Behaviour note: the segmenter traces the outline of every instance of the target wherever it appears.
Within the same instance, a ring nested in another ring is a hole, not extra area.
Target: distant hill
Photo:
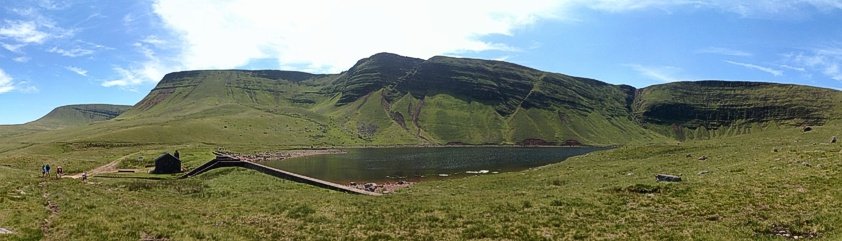
[[[113,119],[132,107],[131,106],[121,105],[95,104],[85,104],[83,105],[70,105],[58,107],[53,110],[46,115],[39,119],[25,124],[29,126],[51,129],[56,129],[84,125],[95,122]]]
[[[787,126],[822,125],[834,118],[834,112],[839,104],[840,92],[835,90],[796,85],[754,82],[699,81],[695,82],[678,82],[652,86],[639,90],[633,105],[635,117],[647,128],[680,140],[689,139],[706,139],[714,137],[748,133],[770,127]]]
[[[670,83],[638,89],[625,85],[613,85],[596,80],[542,71],[506,62],[438,56],[426,60],[385,53],[379,53],[359,61],[347,71],[337,74],[313,74],[301,72],[272,70],[203,70],[168,73],[148,95],[127,111],[83,111],[78,108],[59,109],[32,124],[47,126],[70,126],[90,120],[110,120],[51,133],[30,135],[31,140],[65,140],[156,143],[201,143],[256,145],[353,145],[430,144],[553,144],[576,143],[606,145],[719,137],[787,126],[820,125],[832,120],[840,100],[838,91],[804,86],[750,82],[707,81]]]

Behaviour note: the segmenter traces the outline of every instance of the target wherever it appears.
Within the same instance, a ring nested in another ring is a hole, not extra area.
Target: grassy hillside
[[[814,238],[818,240],[839,240],[842,235],[838,225],[842,220],[841,145],[828,143],[830,136],[842,134],[842,127],[837,120],[805,134],[799,128],[785,128],[715,140],[685,142],[680,144],[632,145],[577,157],[564,162],[520,172],[424,182],[390,196],[376,197],[350,195],[281,180],[249,170],[219,169],[193,179],[173,179],[167,176],[101,176],[86,185],[77,180],[45,180],[37,177],[37,164],[31,164],[33,159],[69,159],[70,165],[85,165],[81,158],[101,163],[118,158],[135,155],[136,150],[182,150],[188,166],[207,160],[211,146],[86,146],[38,145],[0,155],[0,205],[0,226],[16,232],[0,239],[25,240],[134,240],[151,238],[181,240],[311,240],[334,239],[361,240],[569,240],[782,240],[784,235]],[[656,183],[653,176],[660,173],[681,175],[684,181],[679,183]],[[702,162],[696,158],[703,155],[709,157]],[[34,158],[26,153],[41,153]]]
[[[338,75],[317,75],[299,72],[264,70],[259,71],[229,70],[188,71],[167,74],[147,96],[126,112],[110,121],[55,132],[27,135],[17,142],[106,142],[183,144],[190,143],[205,143],[224,146],[259,143],[279,146],[433,144],[459,143],[470,144],[515,144],[527,139],[540,139],[549,143],[561,143],[571,140],[585,144],[608,145],[628,143],[633,141],[662,142],[665,138],[636,124],[631,114],[630,99],[634,97],[630,87],[611,85],[599,81],[545,72],[505,62],[444,57],[422,60],[384,53],[361,60],[349,70]],[[66,114],[52,114],[36,122],[47,124],[52,116],[70,116]]]
[[[84,105],[71,105],[58,107],[43,117],[26,124],[30,126],[51,129],[57,129],[84,125],[99,121],[109,120],[114,118],[131,108],[131,106],[119,105],[97,104],[88,104]]]
[[[634,102],[634,115],[645,127],[678,139],[706,139],[715,137],[749,133],[769,128],[815,125],[822,125],[832,118],[836,118],[837,109],[840,103],[840,92],[833,90],[804,86],[753,82],[700,81],[696,82],[679,82],[652,86],[639,90]]]
[[[132,106],[100,104],[88,104],[86,105],[71,105],[58,107],[39,119],[25,124],[15,125],[0,125],[0,150],[2,150],[2,139],[18,140],[23,139],[30,134],[52,130],[58,130],[85,126],[94,123],[112,119],[129,109]]]
[[[532,69],[504,62],[443,57],[421,60],[379,53],[338,75],[317,75],[299,72],[226,70],[176,72],[168,75],[143,100],[116,118],[82,124],[77,115],[60,112],[43,120],[66,120],[67,127],[54,130],[30,125],[0,127],[0,227],[15,232],[0,236],[0,240],[507,240],[778,240],[784,237],[842,240],[842,173],[842,144],[829,144],[830,137],[842,134],[839,91],[792,85],[715,81],[670,83],[640,89]],[[44,163],[64,166],[68,173],[79,173],[118,159],[123,167],[141,167],[160,153],[179,149],[186,167],[193,168],[212,158],[211,152],[219,147],[245,152],[272,151],[294,147],[467,143],[512,143],[535,138],[555,142],[575,140],[588,144],[624,144],[616,148],[525,171],[425,182],[384,197],[354,196],[281,180],[247,170],[221,169],[190,179],[145,174],[96,176],[87,185],[77,180],[40,179],[38,169]],[[662,173],[682,176],[683,183],[657,183],[653,176]],[[813,131],[803,132],[800,125],[813,125]]]

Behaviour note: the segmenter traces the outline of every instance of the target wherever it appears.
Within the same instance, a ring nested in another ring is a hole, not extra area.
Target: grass
[[[573,158],[564,162],[520,172],[421,183],[393,195],[372,197],[344,194],[277,179],[246,169],[219,169],[193,179],[180,180],[165,175],[162,180],[149,180],[147,173],[123,177],[94,177],[90,185],[74,180],[42,180],[30,169],[29,160],[3,157],[0,162],[8,166],[0,167],[2,203],[9,208],[0,209],[0,226],[15,230],[16,234],[0,237],[15,240],[117,240],[150,238],[169,238],[175,240],[449,240],[470,239],[549,240],[572,239],[609,240],[773,240],[782,238],[775,233],[806,236],[816,235],[818,239],[835,240],[842,238],[842,192],[840,188],[842,148],[839,144],[826,144],[830,137],[842,132],[840,125],[828,125],[804,134],[797,128],[784,128],[722,139],[622,147]],[[65,156],[90,155],[100,164],[134,150],[157,147],[95,147],[99,150],[47,147],[38,150],[54,150],[45,155]],[[180,148],[181,155],[193,155],[187,163],[201,163],[206,157],[209,146],[179,147],[159,146],[163,149]],[[682,175],[684,183],[656,183],[653,176],[660,173]],[[54,203],[60,211],[51,216],[44,203]],[[50,222],[43,234],[39,226],[45,218]],[[697,159],[703,155],[708,157],[704,162]]]
[[[503,63],[437,57],[438,67],[457,66],[428,81],[463,81],[465,86],[442,86],[442,93],[394,93],[388,87],[339,106],[343,94],[322,92],[340,76],[333,74],[299,82],[266,79],[244,71],[205,71],[179,81],[165,81],[135,108],[114,119],[60,130],[47,131],[0,125],[0,226],[16,233],[0,236],[0,240],[128,240],[151,239],[194,240],[562,240],[776,240],[784,235],[833,240],[842,239],[842,175],[842,145],[826,143],[842,132],[842,124],[833,119],[842,96],[833,91],[792,86],[777,86],[732,91],[715,86],[697,91],[686,83],[643,89],[631,109],[627,106],[630,95],[619,87],[585,79],[540,72]],[[577,139],[587,144],[626,145],[526,171],[426,182],[384,197],[355,196],[276,179],[250,170],[222,168],[184,181],[172,175],[112,174],[93,177],[90,182],[38,178],[37,170],[44,162],[62,166],[73,174],[120,159],[119,168],[143,168],[164,151],[180,150],[186,167],[197,167],[213,157],[210,152],[220,147],[240,152],[257,152],[309,146],[354,146],[460,142],[469,143],[511,143],[534,137],[556,140]],[[682,108],[683,100],[688,100],[700,110],[713,113],[676,126],[655,124],[638,125],[638,121],[663,117],[643,113],[655,109],[668,114],[695,114]],[[813,109],[827,124],[806,133],[792,126],[799,111]],[[662,173],[682,176],[683,183],[656,183],[653,176]],[[519,96],[484,96],[499,90],[511,87]],[[362,136],[358,126],[377,126],[375,134]],[[782,117],[782,121],[749,122],[751,118]],[[503,85],[494,87],[497,70],[512,74],[499,77]],[[731,124],[708,128],[701,120]],[[391,118],[398,113],[403,116],[406,129]],[[726,96],[724,103],[703,99],[718,95]],[[411,117],[422,102],[417,127]],[[680,143],[656,133],[689,139]],[[781,106],[791,106],[795,112],[777,113]],[[515,84],[529,80],[537,81],[532,87]],[[458,94],[463,89],[483,91]]]

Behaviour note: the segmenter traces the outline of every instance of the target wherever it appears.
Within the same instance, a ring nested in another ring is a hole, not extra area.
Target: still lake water
[[[569,157],[583,154],[605,148],[587,147],[461,147],[409,147],[407,148],[360,148],[344,149],[348,153],[310,156],[267,162],[266,165],[295,173],[343,184],[350,182],[378,182],[404,180],[413,181],[419,181],[475,175],[492,175],[496,172],[506,172],[519,171],[562,161]],[[467,174],[468,171],[472,172],[486,170],[488,174]]]

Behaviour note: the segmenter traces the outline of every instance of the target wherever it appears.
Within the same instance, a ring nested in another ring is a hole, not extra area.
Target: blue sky
[[[195,69],[279,69],[326,73],[337,73],[347,69],[357,60],[379,52],[390,52],[420,58],[444,55],[504,60],[547,71],[592,78],[615,84],[627,84],[638,87],[675,81],[712,79],[761,81],[802,84],[842,90],[842,27],[842,0],[766,0],[744,1],[716,0],[639,0],[427,1],[305,1],[210,0],[70,1],[52,0],[4,1],[0,10],[0,124],[16,124],[31,121],[62,105],[87,103],[134,104],[146,95],[167,72]]]

